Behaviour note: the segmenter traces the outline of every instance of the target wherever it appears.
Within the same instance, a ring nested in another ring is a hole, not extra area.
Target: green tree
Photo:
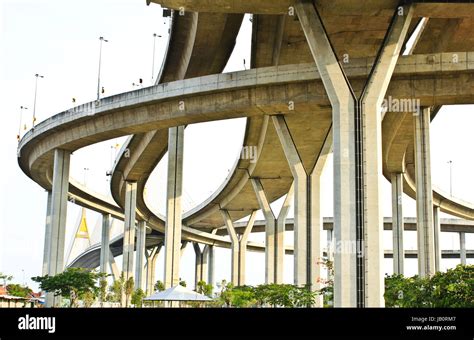
[[[16,284],[9,284],[6,288],[8,292],[9,295],[20,297],[26,297],[33,292],[32,291],[30,288],[21,286],[22,285]]]
[[[108,284],[106,279],[104,278],[100,280],[99,285],[99,295],[101,306],[102,307],[103,307],[103,303],[106,301],[107,297],[107,290]]]
[[[87,291],[81,294],[80,297],[84,304],[84,307],[89,308],[92,306],[96,299],[96,296],[97,290],[93,291]]]
[[[122,295],[124,294],[124,290],[125,282],[124,273],[122,272],[120,277],[119,279],[114,281],[112,286],[111,289],[113,298],[112,299],[113,302],[118,302],[122,305],[120,306],[123,307],[122,302]]]
[[[145,293],[144,292],[140,287],[133,292],[131,300],[131,303],[137,307],[142,307],[143,303],[143,298],[145,297]]]
[[[443,307],[474,307],[474,265],[465,266],[459,265],[456,268],[450,269],[445,272],[438,272],[433,276],[429,278],[421,278],[417,276],[406,278],[401,275],[393,275],[385,277],[385,293],[384,295],[386,307],[402,307],[409,308],[432,307],[442,308]]]
[[[129,305],[129,300],[133,292],[134,288],[134,281],[133,277],[130,277],[125,283],[125,307],[128,307]]]
[[[164,291],[165,289],[164,283],[162,281],[158,280],[155,284],[154,286],[154,290],[157,291]]]
[[[204,281],[202,280],[197,283],[196,292],[207,296],[212,298],[213,288],[212,284],[208,284]]]
[[[40,289],[44,291],[53,293],[56,296],[61,296],[70,299],[70,307],[76,306],[77,299],[87,292],[92,292],[94,295],[97,290],[96,281],[104,276],[101,273],[91,272],[86,269],[80,268],[68,268],[63,272],[53,276],[48,275],[33,277],[32,280],[40,284]]]
[[[13,276],[11,276],[4,274],[0,272],[0,280],[3,280],[3,286],[6,286],[8,281],[11,281],[13,278]]]
[[[179,281],[179,285],[183,286],[184,287],[188,286],[187,285],[185,280],[182,280],[180,277]]]

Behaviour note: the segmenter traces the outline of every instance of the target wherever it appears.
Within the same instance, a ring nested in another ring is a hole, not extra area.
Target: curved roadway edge
[[[288,109],[287,102],[294,98],[294,93],[298,93],[299,100],[304,102],[310,112],[318,112],[323,107],[327,108],[329,104],[315,67],[311,65],[294,65],[282,67],[272,67],[233,73],[209,76],[164,84],[105,98],[99,104],[92,102],[54,116],[38,125],[34,131],[29,131],[19,143],[19,164],[23,171],[34,180],[45,188],[51,187],[51,182],[45,174],[52,172],[52,152],[56,147],[72,151],[85,146],[117,136],[166,128],[173,126],[236,117],[269,115],[280,112],[289,116],[296,114]],[[436,88],[434,92],[431,86],[444,77],[452,81],[465,82],[474,76],[473,72],[474,64],[466,62],[461,65],[440,64],[435,66],[419,56],[403,57],[397,67],[388,94],[396,98],[415,96],[421,100],[421,105],[428,106],[456,103],[474,103],[474,88],[457,86],[457,92],[449,91],[443,92],[443,88]],[[183,228],[183,235],[193,241],[209,244],[215,241],[220,243],[224,239],[189,228]],[[361,68],[360,64],[367,65],[368,60],[361,60],[359,64],[354,61],[347,73],[357,83],[360,76],[362,82],[367,73],[367,68]],[[178,103],[185,98],[187,102],[187,112],[180,111]],[[474,60],[474,53],[465,54],[465,60]],[[158,230],[163,229],[155,223],[150,223]],[[228,246],[229,241],[225,240],[223,246]]]

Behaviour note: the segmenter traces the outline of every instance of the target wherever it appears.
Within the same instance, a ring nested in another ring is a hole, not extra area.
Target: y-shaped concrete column
[[[164,279],[165,289],[179,284],[180,249],[181,245],[182,213],[181,199],[182,195],[183,167],[184,126],[174,127],[169,129],[168,155],[168,171],[167,194],[166,220],[165,231],[165,258]]]
[[[135,281],[135,289],[145,289],[145,281],[143,277],[144,268],[145,262],[145,257],[146,235],[146,221],[139,221],[137,227],[137,233],[136,241],[137,243],[136,248],[136,252]]]
[[[109,265],[110,247],[110,218],[111,218],[110,214],[103,214],[102,217],[101,243],[100,260],[100,272],[107,274],[108,270],[107,269]]]
[[[284,241],[285,223],[290,207],[290,203],[293,198],[293,185],[291,186],[278,217],[276,217],[267,198],[262,184],[260,179],[252,178],[251,181],[253,187],[256,194],[259,205],[265,217],[266,222],[265,229],[265,281],[267,284],[272,283],[282,283],[284,256],[285,252],[284,247]]]
[[[70,156],[70,152],[65,150],[57,149],[54,152],[54,159],[52,188],[51,205],[50,211],[51,217],[51,234],[49,257],[48,273],[51,277],[64,271],[64,257],[65,235],[67,212],[67,207],[69,180]],[[60,298],[56,298],[51,294],[47,294],[46,303],[46,307],[58,306],[60,302]]]
[[[403,189],[403,173],[394,173],[391,175],[392,195],[392,227],[393,249],[393,270],[394,274],[404,274],[404,258],[403,235],[404,228],[402,199]]]
[[[309,178],[310,182],[310,187],[311,197],[310,195],[311,204],[310,253],[310,275],[309,282],[311,290],[318,291],[322,288],[321,281],[321,265],[323,256],[321,246],[321,237],[323,230],[323,218],[321,210],[321,204],[322,200],[321,193],[321,179],[322,173],[326,164],[327,158],[332,149],[332,132],[330,131],[327,136],[315,165]],[[323,299],[322,295],[318,295],[313,306],[316,307],[323,307]]]
[[[340,64],[335,55],[318,12],[311,0],[298,0],[295,7],[308,43],[333,109],[334,183],[334,226],[336,241],[334,295],[335,306],[383,306],[383,276],[382,263],[383,255],[382,242],[383,222],[379,204],[380,198],[381,163],[381,105],[403,44],[413,14],[411,7],[404,8],[401,16],[398,8],[386,37],[383,47],[376,60],[366,86],[363,90],[361,98],[356,98]],[[357,251],[340,251],[351,248]]]
[[[48,274],[49,266],[49,257],[51,237],[51,211],[52,197],[52,193],[51,191],[47,191],[47,206],[46,213],[45,228],[44,251],[43,260],[42,275],[44,276]]]
[[[135,239],[135,228],[136,206],[137,183],[126,181],[125,184],[125,215],[123,247],[123,258],[122,271],[124,275],[124,278],[127,282],[134,274],[134,261]]]
[[[355,138],[354,113],[354,99],[341,67],[334,53],[320,18],[314,7],[313,3],[308,1],[298,1],[295,7],[311,51],[332,106],[333,120],[334,180],[334,230],[336,242],[335,256],[334,307],[355,307],[357,303],[356,294],[357,290],[356,281],[356,253],[342,251],[347,244],[353,244],[356,240],[355,168],[356,164],[354,142]]]
[[[201,276],[201,280],[202,280],[209,284],[210,282],[208,281],[209,277],[209,267],[210,267],[209,263],[211,247],[213,247],[209,245],[205,245],[202,251],[202,257]]]
[[[148,252],[146,252],[146,258],[147,264],[146,262],[147,272],[147,288],[146,293],[147,295],[151,295],[154,291],[155,280],[156,262],[158,258],[162,245],[158,245]]]
[[[284,116],[272,116],[273,122],[294,179],[294,238],[294,283],[299,286],[305,286],[308,282],[309,272],[311,265],[308,261],[309,257],[308,237],[310,225],[310,208],[308,200],[309,194],[308,177],[302,161],[300,158],[292,137],[287,125]]]
[[[466,262],[467,256],[466,247],[465,232],[461,232],[459,233],[460,241],[460,257],[461,263],[462,265],[466,265],[468,263]]]
[[[201,250],[199,244],[195,242],[193,245],[196,257],[195,258],[195,287],[197,288],[198,283],[205,280],[205,274],[204,276],[205,269],[204,267],[208,265],[205,262],[204,250]]]
[[[439,217],[440,212],[440,208],[436,205],[433,209],[433,213],[434,233],[434,241],[435,263],[435,272],[437,272],[441,271],[441,264],[442,254],[440,244],[441,232],[440,215]]]
[[[294,215],[294,283],[299,286],[309,285],[313,291],[320,289],[319,283],[320,273],[320,262],[322,255],[320,244],[322,229],[322,217],[320,211],[320,178],[327,156],[331,149],[330,134],[323,146],[320,156],[312,172],[309,176],[305,169],[283,115],[271,116],[294,179],[295,196]]]
[[[430,148],[430,135],[429,131],[430,125],[430,108],[422,108],[421,112],[414,115],[415,141],[415,160],[416,182],[417,229],[418,257],[418,272],[421,277],[427,277],[433,275],[435,271],[435,261],[433,211],[433,201],[432,196],[431,173]]]
[[[235,230],[232,220],[228,211],[226,210],[221,210],[222,215],[229,235],[231,239],[232,246],[231,249],[232,253],[231,258],[231,281],[234,286],[240,286],[245,285],[245,267],[247,246],[248,236],[249,236],[254,224],[256,215],[256,211],[252,211],[250,215],[249,220],[243,234],[241,235],[240,239]]]

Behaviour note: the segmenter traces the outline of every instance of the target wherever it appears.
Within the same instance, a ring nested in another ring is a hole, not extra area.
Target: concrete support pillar
[[[272,116],[273,122],[294,179],[294,272],[294,281],[295,285],[302,286],[306,285],[308,282],[310,266],[308,262],[310,250],[308,246],[308,231],[310,228],[310,209],[308,199],[310,197],[308,181],[308,176],[299,155],[283,115]]]
[[[347,82],[342,69],[335,55],[318,13],[317,13],[312,1],[297,1],[295,8],[323,83],[331,103],[333,116],[334,181],[334,228],[336,243],[334,265],[335,269],[334,286],[334,307],[355,307],[357,303],[356,256],[355,252],[340,251],[347,245],[352,244],[356,241],[355,166],[356,162],[354,145],[355,133],[354,99]]]
[[[151,295],[154,291],[155,279],[156,264],[162,245],[158,245],[148,252],[146,252],[146,258],[147,276],[146,281],[147,279],[147,287],[146,292],[147,296]]]
[[[130,182],[126,181],[125,184],[125,215],[123,247],[123,259],[122,272],[123,272],[125,281],[129,280],[134,274],[134,261],[135,239],[135,228],[136,206],[136,202],[137,186],[136,182]]]
[[[51,235],[49,257],[48,273],[51,277],[64,271],[64,258],[65,236],[69,179],[70,157],[70,152],[65,150],[57,149],[54,152],[53,178],[51,200]],[[46,301],[46,307],[59,306],[60,298],[52,296],[52,294],[47,294]]]
[[[441,233],[441,227],[439,213],[440,215],[440,209],[437,205],[433,208],[433,212],[434,234],[434,242],[435,264],[435,272],[437,272],[441,271],[441,265],[442,255],[440,243]]]
[[[229,235],[230,236],[232,245],[231,248],[232,255],[231,256],[231,281],[234,286],[240,286],[245,285],[245,270],[246,254],[248,238],[253,227],[255,220],[256,215],[256,211],[253,211],[250,215],[249,220],[243,234],[239,237],[236,232],[232,220],[228,211],[226,210],[221,210],[222,215]]]
[[[321,237],[323,230],[323,217],[321,211],[321,203],[322,199],[321,194],[321,176],[326,163],[327,157],[331,150],[331,134],[330,134],[320,153],[320,155],[309,178],[310,192],[311,193],[310,200],[311,216],[309,232],[310,243],[309,266],[309,283],[312,291],[318,291],[323,288],[321,284],[321,265],[323,256],[321,246]],[[313,307],[323,307],[323,300],[322,295],[318,295],[314,304]]]
[[[320,272],[322,253],[320,245],[323,226],[320,210],[321,197],[320,196],[320,177],[324,167],[326,160],[331,148],[331,141],[330,134],[323,146],[318,160],[310,175],[308,175],[305,169],[285,120],[284,116],[273,116],[272,119],[294,178],[294,190],[295,194],[294,219],[294,259],[295,263],[294,276],[294,283],[300,286],[309,285],[311,289],[315,291],[320,289]],[[318,300],[316,306],[322,305]]]
[[[285,222],[289,211],[290,203],[293,198],[293,185],[291,186],[278,217],[276,217],[265,194],[263,186],[260,180],[254,177],[251,182],[257,197],[258,202],[266,220],[265,233],[265,281],[267,284],[272,283],[282,283],[283,277],[284,253],[285,255],[284,242]]]
[[[167,194],[166,220],[165,231],[165,260],[164,279],[165,289],[179,284],[179,274],[180,254],[181,240],[182,218],[182,208],[181,204],[183,175],[183,157],[184,135],[184,125],[177,127],[173,127],[169,129],[168,155],[168,171]]]
[[[327,257],[328,261],[333,261],[333,253],[334,249],[333,238],[333,230],[327,230]]]
[[[107,269],[109,265],[110,245],[110,221],[111,217],[110,214],[103,214],[102,217],[101,243],[100,260],[100,272],[105,274],[109,273]]]
[[[199,282],[204,280],[203,272],[204,262],[204,251],[200,248],[199,244],[195,242],[194,244],[193,242],[193,246],[195,253],[195,287],[196,289]]]
[[[396,7],[391,24],[386,34],[384,43],[372,69],[372,73],[359,101],[362,115],[361,127],[363,138],[362,148],[358,151],[362,152],[363,194],[363,210],[364,222],[363,226],[365,283],[364,288],[364,303],[358,306],[375,307],[383,307],[385,302],[384,298],[383,241],[383,222],[381,198],[382,164],[382,104],[409,29],[414,10],[412,6]]]
[[[466,258],[467,259],[466,247],[465,232],[461,232],[459,233],[460,241],[460,256],[462,266],[467,264]]]
[[[215,282],[214,271],[214,246],[209,245],[208,248],[208,276],[207,280],[208,284],[212,284],[214,287]]]
[[[143,291],[145,288],[145,281],[143,276],[145,263],[146,234],[146,221],[139,221],[137,227],[137,232],[136,243],[137,241],[136,250],[135,283],[135,289],[141,288]]]
[[[403,173],[394,173],[391,175],[392,195],[392,225],[393,247],[393,270],[394,274],[404,274],[404,257],[403,234],[404,230],[403,211],[402,197],[403,191]]]
[[[327,230],[327,260],[333,262],[334,257],[333,253],[334,249],[333,236],[333,230]],[[331,277],[331,273],[329,268],[327,268],[327,279],[329,280]]]
[[[334,302],[336,307],[343,306],[375,307],[384,305],[383,294],[384,287],[382,266],[383,254],[382,242],[383,222],[380,206],[381,157],[381,105],[394,69],[413,15],[412,7],[404,7],[402,16],[397,8],[382,48],[374,64],[371,74],[360,98],[356,98],[340,64],[335,55],[318,12],[313,2],[309,0],[298,0],[295,8],[333,109],[334,185],[334,227],[336,239],[339,247],[347,248],[356,242],[356,251],[344,252],[336,251],[335,258]],[[360,109],[356,110],[355,102]]]
[[[52,197],[52,193],[51,191],[47,191],[47,204],[46,213],[45,228],[44,249],[42,275],[43,276],[47,275],[49,270],[49,255],[50,251],[51,233],[51,209]]]
[[[181,244],[180,252],[180,256],[181,258],[184,254],[186,248],[188,244],[188,241],[182,241]]]
[[[109,264],[110,270],[112,274],[114,280],[118,280],[120,277],[121,276],[120,271],[115,261],[115,259],[112,252],[109,247]]]
[[[285,252],[285,248],[284,239],[286,227],[286,219],[290,210],[292,201],[294,200],[294,184],[292,184],[287,194],[276,221],[275,248],[275,279],[274,283],[279,284],[283,283],[284,264]]]
[[[201,275],[201,280],[202,280],[209,284],[211,282],[208,282],[209,270],[209,259],[210,245],[205,245],[202,251],[202,256]]]
[[[415,143],[415,161],[416,183],[417,228],[418,258],[418,268],[420,277],[427,277],[433,275],[435,271],[435,259],[433,217],[433,206],[431,176],[430,143],[430,109],[425,107],[418,113],[414,115]]]

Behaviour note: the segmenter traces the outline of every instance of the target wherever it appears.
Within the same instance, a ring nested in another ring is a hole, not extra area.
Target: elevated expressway
[[[231,248],[231,242],[219,232],[214,235],[211,231],[223,227],[221,209],[228,211],[232,221],[238,220],[261,208],[250,179],[260,179],[269,203],[281,197],[289,191],[293,178],[270,117],[276,113],[285,115],[287,124],[306,170],[311,171],[321,157],[330,153],[331,125],[331,106],[298,21],[281,15],[287,10],[269,11],[254,11],[252,45],[252,70],[219,75],[207,75],[221,72],[229,57],[243,16],[240,9],[233,14],[221,13],[187,13],[182,17],[174,16],[167,56],[160,77],[161,84],[111,97],[77,107],[50,118],[25,135],[19,146],[19,163],[25,173],[47,190],[51,190],[53,175],[53,157],[55,148],[71,151],[105,140],[125,135],[133,135],[123,149],[130,152],[131,158],[120,156],[113,171],[111,189],[116,204],[100,198],[70,181],[69,193],[77,203],[122,220],[125,203],[124,182],[137,181],[137,219],[145,221],[158,235],[164,231],[164,218],[148,209],[142,191],[150,173],[167,151],[168,127],[229,118],[248,117],[243,146],[257,146],[259,160],[255,163],[239,158],[227,180],[209,199],[183,216],[183,240]],[[414,17],[430,18],[411,55],[399,59],[386,96],[397,98],[419,98],[421,106],[429,107],[452,104],[473,104],[474,92],[472,85],[474,58],[470,31],[473,27],[472,6],[463,4],[417,4]],[[384,1],[362,6],[347,6],[347,1],[321,2],[319,10],[336,53],[342,59],[346,53],[352,60],[343,68],[357,92],[361,91],[398,2]],[[404,191],[414,198],[415,192],[413,162],[413,124],[409,114],[387,112],[383,124],[383,174],[390,179],[393,172],[404,173]],[[474,216],[474,208],[434,191],[434,201],[443,211],[471,220]],[[452,64],[452,53],[443,55],[439,52],[457,52],[461,62]],[[263,250],[261,245],[249,244],[249,250]],[[185,99],[186,111],[179,111],[179,102]],[[288,102],[295,102],[295,110],[289,110]],[[418,22],[414,20],[410,27],[411,33]]]

